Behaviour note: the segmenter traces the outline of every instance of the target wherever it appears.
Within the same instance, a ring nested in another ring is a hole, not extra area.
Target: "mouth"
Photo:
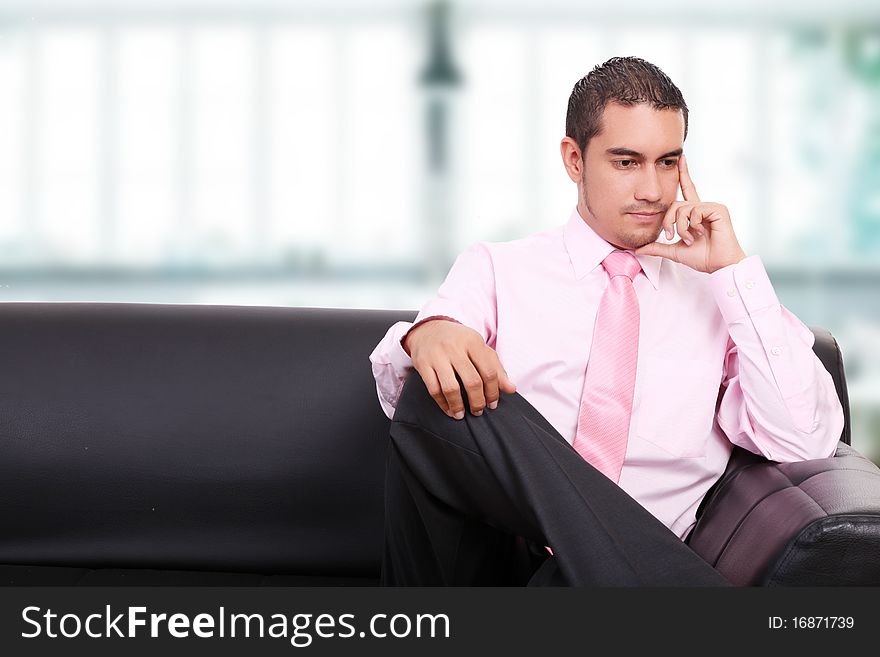
[[[653,221],[657,219],[661,216],[662,212],[658,212],[654,213],[627,213],[640,220],[645,221]]]

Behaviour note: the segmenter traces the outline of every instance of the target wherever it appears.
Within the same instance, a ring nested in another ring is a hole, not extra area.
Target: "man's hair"
[[[566,135],[577,143],[584,158],[588,141],[600,132],[602,116],[608,103],[614,102],[626,106],[632,106],[639,103],[648,103],[656,110],[681,109],[684,121],[684,139],[687,135],[688,125],[688,109],[681,92],[668,76],[656,66],[638,57],[614,57],[597,66],[575,84],[569,99],[566,121]]]

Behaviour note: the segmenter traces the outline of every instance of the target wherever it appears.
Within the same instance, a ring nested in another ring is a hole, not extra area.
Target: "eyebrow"
[[[643,154],[633,150],[621,147],[616,147],[614,148],[610,148],[606,150],[606,154],[610,155],[627,156],[637,159],[645,159]],[[682,147],[661,155],[658,159],[662,159],[671,157],[680,156],[683,151]]]

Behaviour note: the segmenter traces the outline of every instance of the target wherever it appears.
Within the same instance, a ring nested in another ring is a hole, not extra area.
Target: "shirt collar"
[[[575,275],[578,280],[582,278],[599,266],[608,254],[617,249],[599,236],[586,222],[575,208],[563,230],[564,243],[574,270]],[[660,272],[663,258],[659,256],[641,255],[635,255],[639,261],[645,274],[656,290],[659,288]],[[666,243],[665,236],[662,231],[658,240]]]

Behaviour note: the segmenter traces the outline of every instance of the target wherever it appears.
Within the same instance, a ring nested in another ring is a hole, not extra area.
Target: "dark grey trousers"
[[[519,394],[501,393],[498,407],[475,418],[468,410],[463,421],[449,418],[430,396],[417,371],[406,379],[391,426],[385,488],[385,539],[381,578],[383,586],[730,586],[729,582],[627,493],[582,458],[552,425]],[[546,544],[554,550],[551,558],[544,548]]]

